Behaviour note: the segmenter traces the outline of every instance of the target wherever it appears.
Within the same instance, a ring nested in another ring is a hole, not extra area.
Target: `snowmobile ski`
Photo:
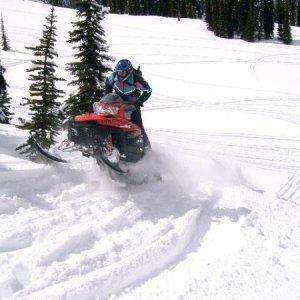
[[[42,147],[39,143],[35,138],[32,138],[31,141],[32,146],[42,155],[47,158],[53,161],[63,163],[68,163],[68,161],[54,155],[50,153],[46,150],[42,148]]]
[[[67,160],[63,159],[52,154],[47,151],[48,150],[43,149],[39,142],[34,138],[30,140],[32,141],[31,142],[32,146],[42,155],[47,158],[53,161],[63,163],[69,163]],[[116,172],[120,174],[126,174],[129,172],[123,170],[116,164],[112,163],[103,157],[101,161],[110,168],[114,170]]]

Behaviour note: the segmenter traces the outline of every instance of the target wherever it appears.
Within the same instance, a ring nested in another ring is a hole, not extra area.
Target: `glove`
[[[138,99],[135,104],[135,105],[138,109],[138,107],[143,107],[144,105],[143,101],[142,101],[139,99]]]

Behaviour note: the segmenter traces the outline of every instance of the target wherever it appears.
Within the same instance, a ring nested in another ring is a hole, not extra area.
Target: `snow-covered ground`
[[[141,67],[154,92],[143,111],[144,121],[153,145],[156,166],[164,181],[132,186],[112,181],[92,160],[77,157],[71,165],[42,166],[26,161],[13,150],[26,139],[26,133],[8,125],[0,125],[0,299],[290,299],[300,299],[299,209],[300,195],[300,28],[293,28],[294,45],[288,46],[272,41],[251,44],[240,40],[219,39],[206,30],[204,22],[197,20],[163,18],[108,15],[104,23],[111,54],[118,59],[126,57]],[[9,92],[13,99],[14,124],[18,123],[17,117],[26,117],[28,112],[20,105],[22,97],[27,95],[29,83],[26,68],[30,67],[31,53],[23,47],[36,45],[40,37],[45,16],[49,14],[49,6],[26,0],[0,0],[0,6],[13,52],[1,52],[1,62],[7,68],[6,79],[10,85]],[[58,28],[59,75],[70,80],[64,65],[72,60],[73,51],[66,41],[75,15],[72,10],[57,8]],[[63,88],[69,93],[72,89],[63,83]]]

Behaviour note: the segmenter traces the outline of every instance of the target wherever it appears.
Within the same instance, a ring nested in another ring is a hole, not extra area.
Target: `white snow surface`
[[[294,45],[287,46],[275,41],[250,43],[240,40],[219,39],[207,30],[204,21],[183,19],[179,22],[173,18],[121,16],[108,14],[103,24],[110,49],[108,53],[117,59],[130,58],[136,67],[140,65],[145,77],[153,88],[153,95],[143,108],[143,119],[153,145],[152,159],[143,163],[147,167],[156,167],[164,180],[140,185],[123,184],[112,180],[91,159],[75,157],[71,164],[46,166],[29,162],[15,152],[15,147],[25,141],[27,133],[11,125],[0,125],[0,299],[300,299],[299,209],[300,197],[300,28],[293,27]],[[50,7],[41,3],[24,0],[1,0],[0,5],[12,51],[1,53],[1,61],[7,70],[6,77],[15,114],[13,124],[18,124],[18,117],[28,118],[27,108],[21,105],[22,97],[27,96],[29,83],[27,71],[33,54],[23,46],[35,46],[40,38],[45,16],[49,14]],[[64,65],[73,60],[73,50],[66,40],[76,13],[70,9],[57,8],[58,22],[58,75],[70,81]],[[70,93],[73,89],[61,82],[61,87]]]

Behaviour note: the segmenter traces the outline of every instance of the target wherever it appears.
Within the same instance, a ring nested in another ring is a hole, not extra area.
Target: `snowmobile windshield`
[[[102,97],[100,101],[93,104],[93,109],[94,113],[104,115],[117,115],[119,111],[121,105],[123,101],[121,97],[115,94],[111,93]]]
[[[122,98],[118,95],[116,94],[110,93],[106,95],[101,98],[100,102],[103,103],[121,103],[123,102]]]
[[[94,113],[107,116],[113,116],[117,115],[120,111],[120,107],[124,105],[125,114],[125,118],[129,120],[131,119],[131,116],[132,112],[136,110],[135,106],[123,100],[119,95],[111,93],[104,96],[102,98],[99,102],[95,102],[93,105],[93,109]]]
[[[100,102],[102,101],[98,102],[95,102],[93,105],[93,109],[94,113],[101,115],[108,116],[114,116],[118,114],[120,110],[120,104],[119,102],[111,103]]]

